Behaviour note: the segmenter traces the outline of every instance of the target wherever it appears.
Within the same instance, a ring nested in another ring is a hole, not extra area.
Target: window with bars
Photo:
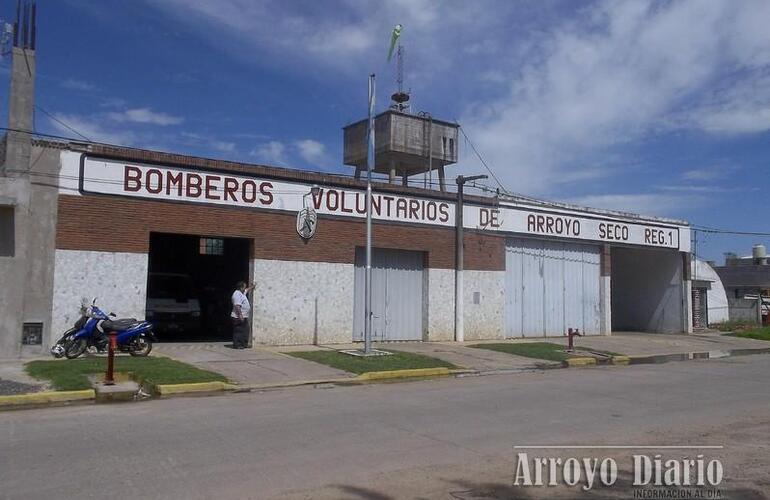
[[[218,255],[220,256],[224,254],[224,240],[220,238],[200,238],[200,242],[199,253],[202,255]]]
[[[22,331],[22,345],[42,345],[43,323],[24,323]]]

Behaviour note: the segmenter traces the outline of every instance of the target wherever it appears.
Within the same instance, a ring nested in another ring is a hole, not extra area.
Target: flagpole
[[[374,128],[375,79],[375,74],[370,74],[369,78],[368,93],[368,132],[367,155],[367,180],[366,203],[366,259],[365,282],[365,320],[364,343],[364,354],[371,354],[372,330],[372,293],[371,289],[372,257],[372,224],[371,205],[372,190],[371,183],[374,164],[375,133]]]

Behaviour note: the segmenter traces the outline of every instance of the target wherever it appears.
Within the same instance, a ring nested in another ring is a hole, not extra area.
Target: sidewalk
[[[160,343],[155,345],[154,354],[169,357],[203,369],[220,373],[242,388],[276,387],[310,383],[354,381],[358,376],[335,368],[290,356],[289,352],[323,350],[362,349],[362,343],[351,344],[282,346],[257,346],[251,349],[237,350],[230,348],[227,342],[206,342],[202,343]],[[726,336],[715,333],[676,335],[629,333],[615,333],[611,336],[577,337],[575,347],[609,351],[633,357],[643,357],[669,355],[674,359],[681,358],[673,355],[688,353],[711,353],[710,356],[689,356],[699,358],[728,356],[733,350],[759,351],[769,352],[770,342]],[[478,374],[510,373],[557,367],[561,364],[494,351],[468,347],[472,344],[546,342],[567,345],[565,337],[498,340],[492,341],[471,341],[466,343],[444,342],[398,342],[376,343],[375,348],[426,355],[451,363],[459,368]],[[28,359],[0,360],[0,390],[7,394],[26,392],[33,386],[38,390],[45,389],[44,385],[25,374],[23,367]]]
[[[274,350],[260,347],[240,350],[232,349],[229,342],[212,342],[208,343],[159,343],[154,345],[154,354],[161,354],[203,369],[220,373],[239,385],[281,384],[307,380],[324,380],[355,377],[355,375],[320,364],[292,357]],[[302,350],[309,350],[309,346]]]
[[[729,336],[716,333],[693,334],[689,335],[677,334],[661,334],[626,332],[613,332],[612,336],[598,336],[576,337],[575,342],[576,347],[590,347],[596,349],[614,352],[631,356],[645,356],[686,353],[693,352],[728,351],[736,349],[763,349],[770,348],[770,342]],[[539,339],[537,340],[567,345],[568,341],[566,337]]]

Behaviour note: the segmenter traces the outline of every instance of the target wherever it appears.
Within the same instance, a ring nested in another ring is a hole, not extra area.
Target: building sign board
[[[544,237],[555,237],[586,240],[618,244],[639,245],[665,248],[682,249],[680,230],[684,229],[687,235],[687,244],[689,249],[689,229],[678,226],[661,224],[633,222],[616,218],[607,218],[579,215],[574,213],[542,211],[540,208],[510,207],[502,205],[498,207],[482,207],[468,206],[464,207],[464,225],[469,228],[490,231],[509,232]]]
[[[77,167],[62,160],[63,171],[79,167],[78,191],[85,194],[100,194],[124,196],[163,201],[178,201],[291,212],[296,213],[304,208],[303,199],[311,190],[310,183],[272,180],[243,173],[214,171],[140,163],[70,154],[68,162],[78,161]],[[594,215],[557,208],[516,205],[485,206],[466,204],[464,208],[464,227],[475,230],[536,236],[677,249],[689,252],[689,227],[683,226],[633,221],[615,216]],[[455,205],[452,201],[374,191],[372,198],[373,219],[377,220],[448,227],[455,227]],[[318,194],[310,197],[309,204],[317,214],[361,218],[366,216],[365,190],[320,186]]]

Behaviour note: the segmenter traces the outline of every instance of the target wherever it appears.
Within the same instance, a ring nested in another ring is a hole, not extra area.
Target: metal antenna
[[[403,92],[403,78],[404,74],[403,56],[404,51],[403,46],[399,43],[397,54],[397,84],[398,92],[401,93]]]
[[[404,67],[404,55],[405,51],[402,45],[399,43],[397,53],[397,74],[396,78],[397,84],[397,92],[392,95],[391,98],[394,104],[390,107],[400,111],[408,110],[409,106],[408,102],[410,98],[409,94],[403,91]]]

